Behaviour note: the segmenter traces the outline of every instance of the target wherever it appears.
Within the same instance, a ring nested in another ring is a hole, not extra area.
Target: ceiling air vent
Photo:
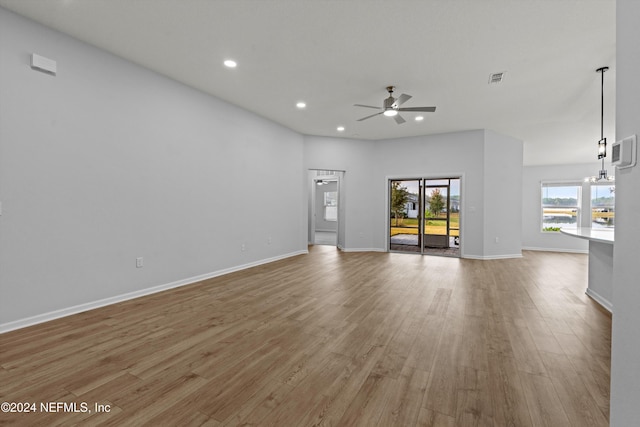
[[[501,83],[503,80],[505,73],[506,72],[496,72],[498,73],[494,73],[490,74],[489,83],[490,84],[494,84]]]

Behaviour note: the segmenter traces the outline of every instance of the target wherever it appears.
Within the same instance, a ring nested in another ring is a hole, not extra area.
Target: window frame
[[[594,187],[614,187],[613,196],[613,221],[613,225],[609,227],[606,226],[601,228],[602,229],[608,229],[612,230],[615,229],[615,186],[616,188],[615,182],[608,182],[598,183],[600,182],[593,183],[589,183],[589,197],[590,219],[589,225],[592,229],[594,221],[595,223],[594,217],[593,192]],[[600,230],[600,227],[596,228]],[[610,210],[606,212],[611,212]]]
[[[577,191],[576,204],[575,206],[561,206],[564,208],[571,209],[575,209],[576,215],[575,228],[579,228],[582,224],[582,220],[583,182],[574,180],[568,181],[552,181],[540,181],[540,190],[539,199],[540,211],[539,231],[544,234],[551,233],[559,233],[559,230],[545,230],[544,220],[545,218],[545,207],[549,209],[549,206],[545,206],[543,202],[545,188],[554,187],[575,187]]]

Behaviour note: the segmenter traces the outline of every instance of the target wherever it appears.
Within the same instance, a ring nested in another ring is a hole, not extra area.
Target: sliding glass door
[[[421,179],[411,179],[409,180],[390,180],[389,184],[390,204],[390,250],[396,251],[417,252],[421,252],[422,240],[422,222],[420,218],[421,204]]]
[[[460,234],[460,178],[431,179],[422,178],[418,179],[401,179],[389,181],[389,250],[393,251],[452,256],[459,256]]]

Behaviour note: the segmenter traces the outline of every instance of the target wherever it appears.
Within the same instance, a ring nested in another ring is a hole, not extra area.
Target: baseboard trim
[[[571,253],[588,254],[588,250],[569,249],[557,248],[553,248],[531,247],[524,247],[521,249],[526,250],[533,251],[554,252]]]
[[[308,250],[301,250],[237,266],[208,273],[136,291],[74,306],[45,313],[6,323],[0,325],[0,334],[46,322],[117,303],[149,295],[171,289],[191,284],[235,272],[261,265],[304,254],[308,254]]]
[[[611,313],[613,312],[613,308],[612,303],[605,298],[601,296],[601,295],[589,288],[588,287],[585,293],[591,298],[599,304],[605,309]]]

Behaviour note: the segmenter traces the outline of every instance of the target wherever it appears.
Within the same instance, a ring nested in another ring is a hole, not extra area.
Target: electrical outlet
[[[241,250],[243,253],[246,249],[246,246],[243,242],[243,244],[241,244]]]
[[[272,244],[272,238],[270,235],[267,239],[267,244],[270,245]]]
[[[137,257],[136,260],[136,268],[142,268],[144,264],[143,263],[143,257]]]
[[[499,238],[497,237],[495,237],[495,242],[496,244],[499,243]]]

